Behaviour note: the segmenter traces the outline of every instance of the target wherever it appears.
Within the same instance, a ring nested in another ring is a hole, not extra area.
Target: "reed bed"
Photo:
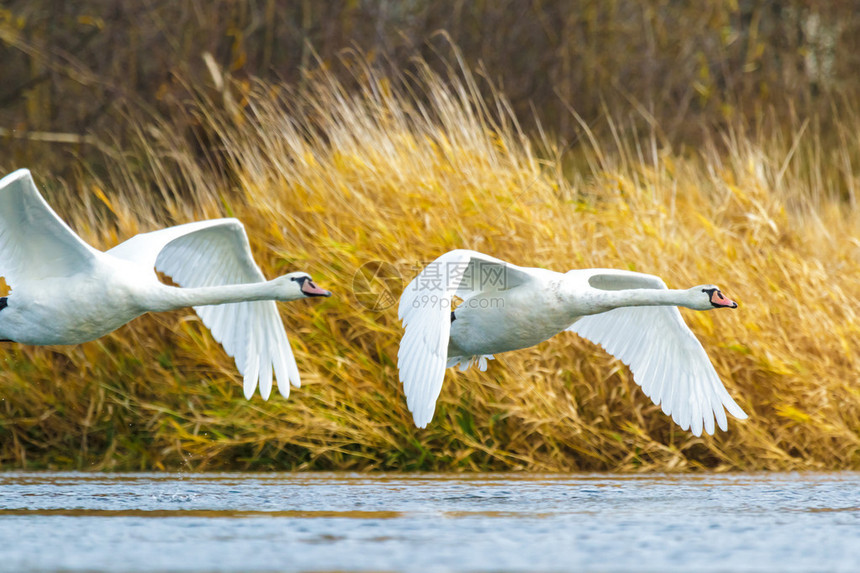
[[[645,471],[859,469],[860,401],[857,305],[860,298],[860,221],[855,208],[860,145],[857,115],[847,110],[839,133],[824,133],[813,119],[785,118],[784,130],[767,134],[732,131],[705,135],[699,149],[669,149],[655,133],[637,134],[622,120],[607,122],[615,142],[598,142],[583,122],[581,144],[566,148],[547,134],[525,135],[502,95],[459,68],[443,78],[428,71],[409,78],[377,77],[369,68],[356,65],[356,90],[348,91],[324,71],[308,78],[301,90],[269,83],[226,83],[219,91],[197,92],[182,114],[161,118],[131,114],[137,137],[106,155],[104,169],[81,164],[75,181],[59,181],[32,165],[37,181],[63,218],[89,242],[105,249],[138,232],[210,217],[236,216],[245,223],[257,261],[267,276],[304,269],[335,297],[279,305],[304,381],[288,398],[244,400],[237,369],[190,310],[142,317],[99,341],[72,347],[35,348],[4,343],[0,376],[0,465],[7,468],[182,469]],[[713,436],[695,437],[674,425],[637,387],[625,367],[598,348],[567,332],[532,349],[499,355],[486,372],[449,370],[433,422],[424,431],[414,427],[397,378],[396,357],[401,330],[393,301],[422,265],[453,248],[472,248],[521,265],[556,269],[611,267],[658,274],[673,288],[714,282],[741,305],[735,312],[682,313],[707,350],[727,387],[751,418]],[[384,268],[386,280],[368,281],[365,264]]]

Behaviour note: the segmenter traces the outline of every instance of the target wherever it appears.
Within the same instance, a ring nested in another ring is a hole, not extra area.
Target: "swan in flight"
[[[724,409],[740,420],[748,417],[726,391],[700,342],[683,322],[678,305],[697,310],[738,307],[714,285],[703,285],[684,290],[669,289],[660,277],[628,271],[603,269],[570,270],[566,274],[543,269],[520,267],[474,251],[456,249],[439,257],[422,270],[405,289],[399,302],[399,316],[405,329],[398,352],[399,376],[416,425],[423,428],[431,421],[447,367],[459,365],[462,371],[477,363],[483,372],[493,354],[530,347],[568,329],[600,346],[631,368],[634,379],[648,397],[685,430],[690,429],[695,436],[714,433],[714,420],[725,431],[728,423]],[[454,296],[463,301],[451,311]]]
[[[44,201],[27,169],[20,169],[0,179],[0,272],[12,291],[0,300],[0,339],[34,345],[76,344],[102,337],[144,313],[192,307],[235,362],[244,379],[244,396],[250,399],[258,385],[263,399],[270,397],[274,373],[282,396],[289,396],[289,383],[300,386],[299,373],[275,302],[332,295],[317,286],[306,272],[293,272],[267,282],[253,259],[244,227],[238,220],[229,218],[196,222],[140,234],[105,252],[94,249],[77,236]],[[156,269],[169,276],[182,288],[160,283]]]

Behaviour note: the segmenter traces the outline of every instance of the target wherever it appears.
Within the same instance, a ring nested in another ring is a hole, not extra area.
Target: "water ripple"
[[[409,474],[134,474],[0,473],[0,571],[236,571],[259,570],[300,571],[608,571],[855,571],[860,560],[860,477],[854,473],[808,474],[651,475]]]

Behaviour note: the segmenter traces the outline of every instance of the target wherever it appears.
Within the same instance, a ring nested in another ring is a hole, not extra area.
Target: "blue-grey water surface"
[[[476,475],[289,473],[257,474],[158,474],[0,473],[0,570],[5,571],[512,571],[860,571],[860,474],[591,475],[480,474]]]

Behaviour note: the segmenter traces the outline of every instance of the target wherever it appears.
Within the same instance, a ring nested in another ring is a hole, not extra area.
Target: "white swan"
[[[144,313],[192,307],[244,374],[244,395],[250,399],[259,382],[261,397],[269,399],[274,371],[281,395],[289,396],[289,383],[300,386],[299,372],[274,301],[331,295],[314,284],[309,275],[298,271],[267,282],[253,259],[244,229],[237,219],[219,219],[186,224],[138,235],[105,252],[96,250],[79,238],[53,211],[39,193],[28,169],[20,169],[0,179],[0,273],[12,289],[7,297],[0,298],[0,339],[33,345],[76,344],[99,338]],[[169,275],[180,288],[163,284],[158,279],[155,269]]]
[[[533,346],[567,329],[599,345],[628,366],[644,392],[685,430],[690,429],[698,437],[703,430],[712,435],[715,417],[721,429],[728,428],[724,408],[739,420],[748,417],[727,393],[700,343],[682,320],[678,305],[697,310],[738,307],[714,285],[703,285],[684,290],[671,290],[656,276],[620,270],[590,269],[560,273],[543,269],[519,267],[480,253],[464,249],[445,253],[421,271],[405,289],[400,299],[399,316],[405,328],[398,355],[398,367],[408,406],[418,427],[425,427],[432,419],[446,368],[459,364],[462,371],[476,363],[483,372],[493,354]],[[463,299],[452,313],[452,297]]]

